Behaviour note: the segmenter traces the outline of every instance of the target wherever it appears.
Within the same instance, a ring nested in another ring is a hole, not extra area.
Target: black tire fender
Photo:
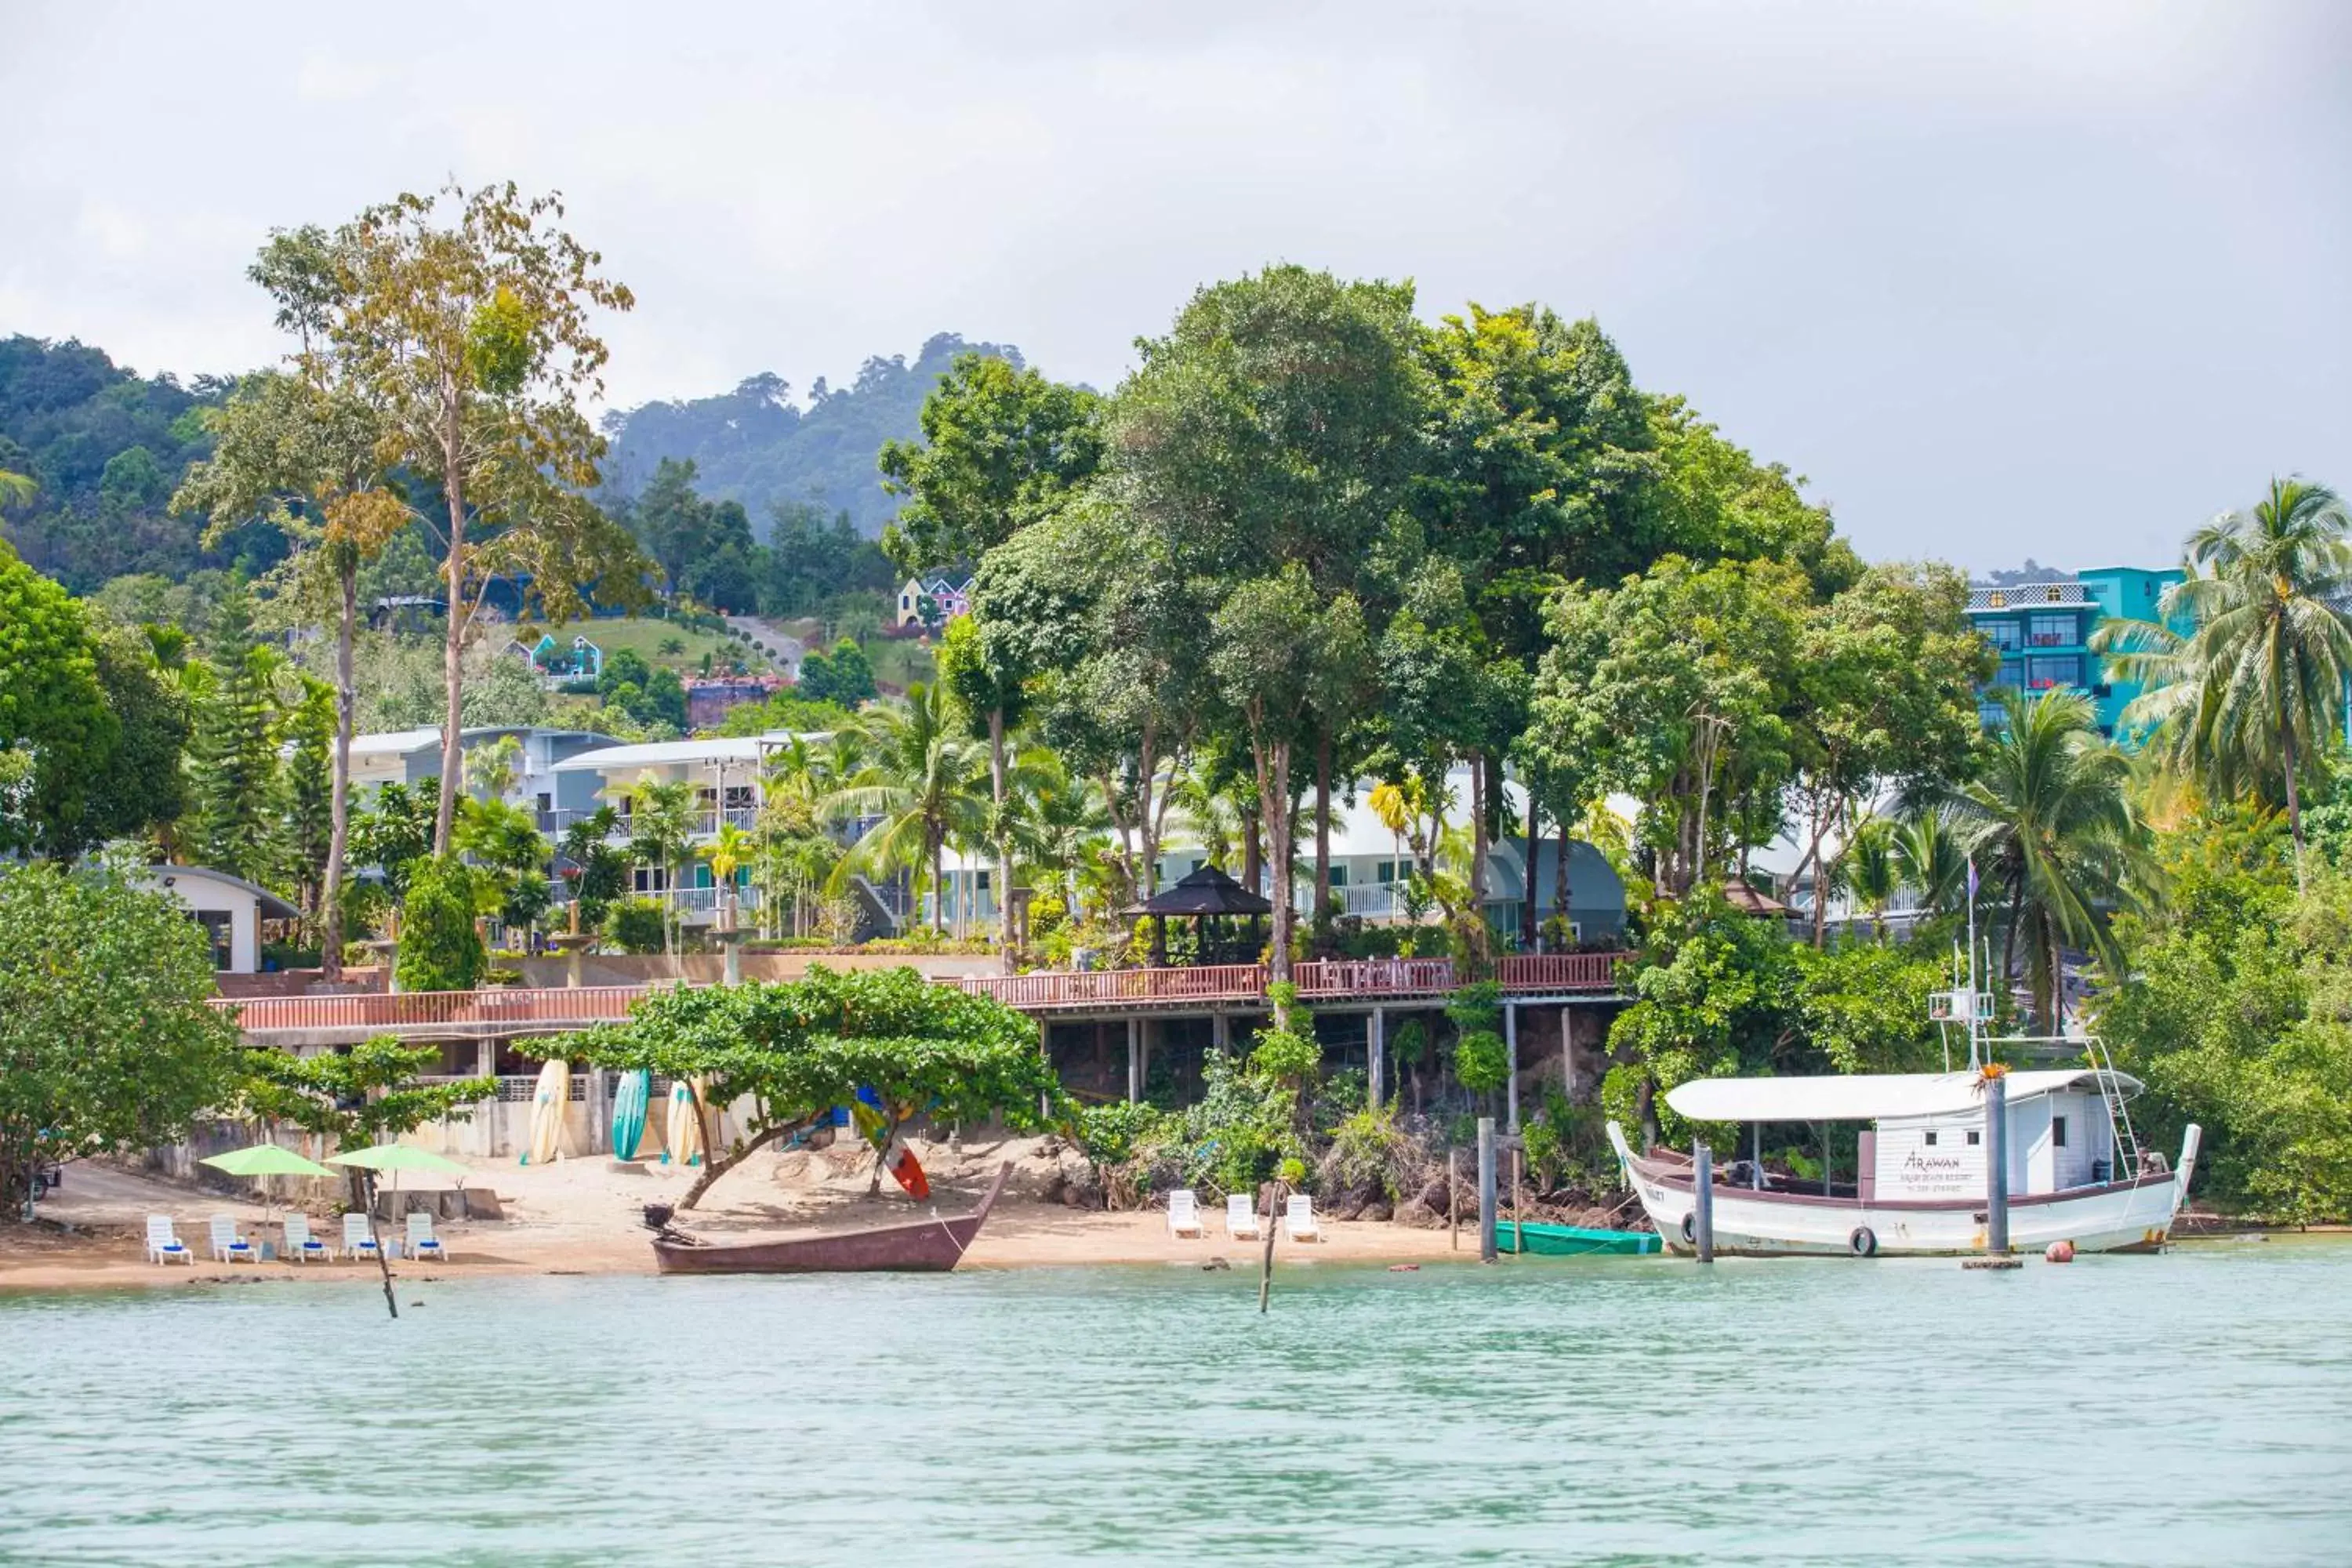
[[[1849,1251],[1853,1257],[1865,1258],[1874,1257],[1878,1248],[1878,1240],[1869,1226],[1857,1226],[1849,1237]]]

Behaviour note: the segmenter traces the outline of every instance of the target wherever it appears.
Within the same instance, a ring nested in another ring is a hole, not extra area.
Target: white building
[[[598,732],[530,726],[484,726],[463,729],[459,740],[464,752],[471,753],[511,737],[520,743],[520,756],[504,798],[534,810],[543,832],[560,833],[569,821],[593,810],[597,804],[593,778],[586,775],[558,776],[556,764],[583,752],[617,744],[614,737]],[[352,745],[352,784],[360,799],[387,782],[413,785],[438,779],[442,764],[441,731],[436,727],[355,735]]]
[[[611,805],[620,816],[619,837],[630,836],[631,792],[641,784],[686,783],[695,790],[697,811],[691,833],[698,844],[715,838],[721,825],[750,830],[757,824],[764,759],[770,751],[793,738],[789,731],[773,731],[761,735],[604,746],[579,752],[551,764],[551,773],[565,790],[565,799],[580,795],[588,804],[550,830],[559,832],[572,820],[601,805]],[[668,868],[638,864],[632,869],[632,890],[638,896],[676,901],[689,922],[714,919],[721,902],[709,865],[697,859],[688,880],[672,889]],[[757,906],[749,867],[737,868],[738,909],[747,913]]]
[[[158,865],[145,868],[136,875],[136,879],[172,897],[187,910],[192,920],[205,929],[212,942],[214,969],[218,972],[250,974],[260,972],[260,923],[263,919],[288,920],[299,916],[295,907],[268,890],[228,873],[206,868],[183,865]]]

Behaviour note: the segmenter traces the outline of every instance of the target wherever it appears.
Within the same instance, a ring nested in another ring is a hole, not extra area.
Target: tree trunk
[[[1471,752],[1473,836],[1471,864],[1466,880],[1471,918],[1482,926],[1486,919],[1486,860],[1489,839],[1487,772],[1484,752]]]
[[[944,876],[944,833],[929,837],[929,851],[933,897],[933,926],[935,934],[944,937],[948,931],[948,918]]]
[[[679,1209],[692,1209],[715,1182],[756,1151],[811,1125],[806,1119],[774,1124],[746,1141],[740,1141],[723,1156],[717,1154],[711,1141],[711,1127],[704,1125],[705,1162],[703,1171],[677,1204]],[[697,1096],[698,1120],[701,1097]]]
[[[1331,889],[1330,876],[1330,818],[1331,778],[1334,763],[1332,738],[1328,730],[1318,736],[1317,757],[1317,790],[1313,925],[1318,935],[1329,928],[1328,906]]]
[[[2281,731],[2285,795],[2298,892],[2305,890],[2305,847],[2296,775],[2298,760],[2293,729],[2282,714]]]
[[[1242,884],[1253,893],[1259,892],[1265,864],[1259,829],[1262,818],[1261,807],[1252,805],[1242,810],[1243,863]]]
[[[341,603],[336,661],[336,738],[332,773],[330,840],[322,898],[321,973],[328,983],[341,982],[342,968],[343,926],[341,890],[349,830],[350,755],[355,725],[354,655],[358,563],[356,547],[346,545],[338,564]]]
[[[1291,746],[1287,739],[1273,739],[1261,747],[1259,801],[1266,838],[1266,857],[1272,869],[1269,984],[1287,984],[1292,977],[1291,942],[1295,927],[1295,912],[1289,879],[1292,842],[1290,783]],[[1290,1015],[1287,1005],[1276,1005],[1274,1022],[1276,1029],[1288,1029]]]
[[[2015,951],[2019,927],[2022,915],[2024,894],[2024,873],[2021,867],[2012,875],[2011,905],[2004,930],[2002,952],[2003,960],[2001,974],[2003,991],[2007,990],[2015,973]]]
[[[1003,710],[1001,705],[992,709],[990,715],[992,787],[995,818],[992,827],[996,851],[996,898],[1001,963],[1005,974],[1016,972],[1011,847],[1007,821],[1007,788]]]
[[[442,766],[434,844],[436,857],[449,854],[462,759],[461,731],[462,660],[465,618],[462,613],[466,539],[461,437],[458,402],[452,391],[446,395],[443,483],[449,518],[449,533],[445,568],[446,600],[444,658],[445,708],[442,741]]]
[[[1556,825],[1557,838],[1554,885],[1553,915],[1560,922],[1563,940],[1573,942],[1571,903],[1572,898],[1570,867],[1573,841],[1570,824],[1563,816]]]

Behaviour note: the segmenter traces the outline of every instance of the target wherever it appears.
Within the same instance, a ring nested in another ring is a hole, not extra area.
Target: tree
[[[562,230],[560,196],[522,199],[512,184],[467,191],[453,184],[432,195],[403,195],[364,211],[330,235],[280,236],[302,247],[309,301],[336,383],[353,388],[384,423],[384,460],[439,489],[444,509],[442,579],[446,596],[444,754],[434,847],[446,854],[454,830],[461,751],[463,652],[491,576],[528,574],[546,614],[558,622],[581,610],[590,584],[609,601],[636,596],[642,562],[626,534],[587,499],[605,445],[580,407],[601,392],[606,346],[589,328],[591,308],[628,310],[631,293],[598,272],[602,258]]]
[[[804,656],[799,670],[798,693],[803,700],[814,702],[832,702],[851,710],[873,700],[877,693],[871,665],[862,648],[854,641],[845,637],[837,641],[829,656],[816,651]]]
[[[383,874],[386,887],[396,897],[405,892],[414,866],[431,857],[432,816],[430,810],[405,783],[387,782],[378,787],[373,805],[353,820],[351,837],[351,850],[354,865],[376,867]]]
[[[71,855],[82,842],[81,824],[91,784],[85,767],[91,752],[109,750],[116,738],[81,610],[63,589],[24,564],[4,541],[0,542],[0,752],[17,754],[22,805],[0,821],[0,849],[35,849],[47,854]]]
[[[985,755],[950,725],[948,703],[940,689],[916,682],[902,702],[877,703],[859,717],[868,760],[825,800],[824,811],[835,820],[865,816],[876,819],[836,866],[832,879],[836,888],[851,870],[912,869],[919,879],[927,871],[934,900],[934,928],[944,934],[943,853],[949,839],[978,837],[986,826],[980,788]]]
[[[2001,689],[2002,722],[1989,738],[1973,778],[1938,787],[1937,802],[1964,848],[1984,870],[1992,897],[2005,900],[2002,974],[2014,975],[2022,959],[2039,1019],[2051,1036],[2062,1032],[2063,943],[2091,950],[2113,966],[2117,957],[2105,911],[2130,901],[2135,879],[2145,879],[2149,867],[2125,790],[2130,766],[2123,753],[2098,737],[2091,703],[2079,694],[2056,688],[2030,701],[2012,690]]]
[[[182,1139],[196,1118],[226,1101],[238,1047],[234,1020],[207,1005],[215,988],[209,942],[182,907],[167,896],[133,888],[111,870],[37,864],[0,867],[0,1205],[23,1201],[35,1164],[148,1148]]]
[[[477,923],[475,872],[453,854],[423,858],[412,865],[401,910],[401,929],[394,973],[399,989],[405,992],[466,991],[477,988],[487,964],[487,954]]]
[[[732,823],[721,823],[712,841],[698,847],[698,854],[710,866],[720,892],[724,931],[734,931],[739,923],[737,871],[753,861],[753,833]]]
[[[2148,685],[2122,715],[2125,724],[2156,724],[2159,747],[2220,796],[2249,789],[2284,799],[2299,886],[2306,879],[2301,786],[2341,728],[2352,670],[2352,512],[2332,489],[2296,479],[2274,479],[2262,501],[2201,527],[2188,540],[2183,579],[2162,595],[2156,621],[2125,621],[2100,626],[2094,640],[2117,676]],[[2186,637],[2166,623],[2193,623]]]
[[[334,695],[328,830],[317,905],[326,979],[341,976],[343,867],[349,851],[351,742],[356,727],[354,656],[361,571],[408,531],[415,514],[383,467],[384,429],[366,398],[341,379],[343,366],[324,352],[327,260],[319,232],[308,229],[273,238],[249,273],[278,302],[278,324],[299,337],[290,370],[248,376],[225,405],[204,412],[215,447],[211,458],[191,469],[173,501],[174,510],[203,511],[210,519],[205,539],[213,547],[258,517],[277,527],[299,551],[295,584],[310,607],[331,598],[335,626]]]
[[[186,810],[186,774],[181,763],[190,733],[188,705],[181,688],[163,671],[148,639],[136,632],[117,628],[93,631],[91,645],[100,686],[117,732],[116,744],[105,756],[103,772],[92,782],[77,847],[110,838],[136,837],[178,821]]]
[[[486,799],[467,798],[461,805],[457,849],[473,862],[475,905],[478,911],[495,915],[508,927],[528,932],[553,902],[549,879],[550,846],[530,809],[493,796]]]
[[[341,941],[339,915],[331,931],[326,929],[326,879],[337,849],[333,806],[333,757],[336,742],[335,690],[324,683],[302,678],[300,698],[280,713],[276,731],[281,753],[278,808],[281,826],[279,870],[285,884],[295,889],[311,932],[320,938],[322,964],[334,973],[340,971],[340,952],[329,957],[325,944]]]
[[[669,893],[664,900],[666,950],[675,956],[679,914],[677,895],[690,860],[698,813],[695,787],[685,780],[666,782],[646,779],[625,792],[630,808],[627,823],[631,833],[629,854],[635,859],[661,869]]]
[[[439,1073],[440,1050],[433,1046],[411,1047],[387,1035],[372,1038],[344,1051],[299,1056],[268,1047],[243,1052],[242,1114],[289,1124],[332,1142],[333,1150],[358,1149],[394,1141],[409,1131],[498,1096],[499,1081],[493,1075],[427,1083],[419,1080]]]
[[[627,891],[627,858],[611,843],[620,831],[620,815],[607,804],[574,822],[566,830],[560,847],[561,858],[572,868],[563,874],[572,881],[580,930],[592,932],[603,929],[606,910]]]
[[[255,882],[270,875],[277,859],[277,824],[273,812],[278,768],[274,652],[260,643],[254,629],[252,599],[243,584],[236,582],[218,607],[205,642],[208,685],[196,702],[189,748],[190,847],[200,862]]]
[[[678,1203],[692,1209],[717,1181],[754,1152],[807,1129],[868,1089],[882,1102],[887,1121],[885,1142],[917,1115],[940,1124],[998,1116],[1017,1131],[1035,1126],[1042,1096],[1063,1121],[1071,1110],[1052,1068],[1039,1055],[1033,1024],[994,1000],[928,982],[910,968],[837,973],[818,964],[797,983],[661,990],[634,1004],[629,1022],[536,1043],[533,1049],[608,1068],[642,1070],[702,1085],[697,1106],[750,1106],[750,1115],[740,1135],[723,1150],[705,1120],[708,1164]]]
[[[1088,391],[1055,384],[1001,359],[965,353],[926,400],[920,416],[924,442],[887,442],[877,458],[890,490],[909,500],[885,534],[884,548],[910,574],[958,562],[977,562],[1027,523],[1052,512],[1098,468],[1103,447],[1096,396]],[[1013,961],[1007,729],[1020,725],[1028,683],[1040,672],[1023,658],[1028,640],[968,616],[950,626],[941,648],[940,678],[989,741],[992,818],[987,834],[996,858],[1000,951],[1009,973]]]

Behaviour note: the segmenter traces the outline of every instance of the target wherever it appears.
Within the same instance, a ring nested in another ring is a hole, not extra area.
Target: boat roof
[[[1978,1110],[1982,1104],[1982,1079],[1973,1070],[1943,1074],[1718,1079],[1696,1080],[1675,1087],[1665,1095],[1668,1105],[1678,1114],[1697,1121],[1768,1122],[1862,1121],[1962,1113]],[[2012,1102],[2080,1087],[2097,1091],[2107,1078],[2126,1096],[2137,1093],[2141,1084],[2126,1075],[2085,1068],[2008,1071],[2006,1094]]]

